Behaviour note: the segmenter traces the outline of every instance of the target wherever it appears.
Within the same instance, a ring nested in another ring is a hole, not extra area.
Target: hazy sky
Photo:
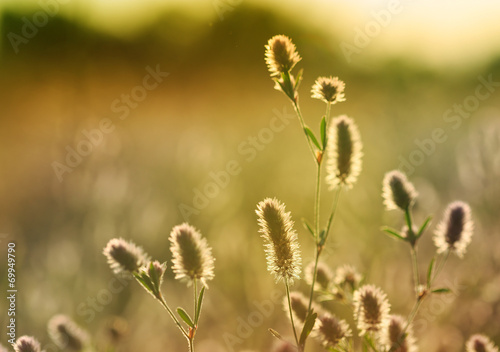
[[[96,27],[119,34],[125,35],[148,21],[154,19],[159,9],[171,6],[180,5],[191,9],[201,16],[206,16],[207,20],[220,21],[216,9],[217,5],[228,4],[227,9],[243,3],[259,3],[265,6],[279,6],[281,11],[287,12],[299,20],[308,21],[324,30],[337,33],[342,41],[353,45],[357,35],[371,30],[370,43],[363,50],[371,50],[373,55],[399,54],[412,55],[432,63],[447,64],[465,63],[500,53],[500,0],[285,0],[115,0],[1,0],[0,6],[41,8],[39,4],[54,1],[60,2],[60,12],[66,15],[84,17],[86,21]],[[387,19],[382,24],[380,18]]]

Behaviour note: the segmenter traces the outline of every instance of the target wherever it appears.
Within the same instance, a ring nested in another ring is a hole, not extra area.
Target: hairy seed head
[[[385,293],[380,288],[373,285],[365,285],[356,290],[353,297],[354,305],[354,316],[357,321],[357,326],[360,331],[360,337],[371,331],[376,332],[381,331],[387,322],[390,310],[390,306]]]
[[[128,274],[136,272],[148,262],[148,257],[144,252],[141,247],[136,246],[133,242],[128,242],[121,238],[115,239],[109,241],[106,247],[104,248],[103,253],[108,258],[108,263],[113,271],[117,274],[128,273]]]
[[[362,275],[356,270],[356,268],[351,265],[346,264],[339,267],[337,267],[334,281],[336,285],[341,287],[345,289],[346,288],[350,288],[352,291],[356,289],[360,283],[362,279]]]
[[[34,337],[28,336],[20,336],[22,337],[18,338],[13,346],[15,352],[41,352],[41,350],[40,343]]]
[[[413,335],[412,326],[410,325],[405,332],[406,323],[406,319],[401,316],[397,315],[390,315],[389,319],[387,324],[382,332],[382,342],[386,347],[387,351],[400,352],[417,352],[418,350]]]
[[[466,343],[466,352],[498,352],[499,350],[494,344],[487,336],[480,334],[475,334],[468,339]]]
[[[336,316],[331,314],[327,312],[322,312],[318,317],[316,323],[314,327],[314,335],[321,343],[326,349],[334,348],[339,344],[346,340],[348,337],[352,336],[352,332],[348,324],[345,320],[339,320]]]
[[[323,101],[328,104],[336,104],[334,103],[345,101],[344,92],[345,85],[343,81],[339,80],[338,77],[318,77],[311,89],[312,98],[319,99]]]
[[[357,127],[352,119],[343,115],[332,120],[328,133],[328,137],[327,150],[328,154],[327,167],[327,174],[326,181],[332,190],[333,189],[343,185],[351,188],[356,181],[361,171],[362,163],[362,145],[359,132]]]
[[[471,212],[468,204],[460,201],[456,201],[449,204],[444,213],[444,217],[438,225],[434,235],[434,242],[437,247],[438,254],[448,250],[454,251],[461,259],[466,252],[466,248],[471,241],[473,230],[473,223],[471,219]]]
[[[282,35],[275,35],[270,39],[265,47],[266,48],[265,55],[265,60],[272,77],[273,76],[280,76],[280,74],[290,72],[293,68],[301,59],[296,50],[296,48],[289,37]]]
[[[268,270],[274,274],[277,282],[282,279],[290,281],[292,284],[294,278],[298,279],[301,271],[301,256],[296,232],[293,227],[294,224],[291,218],[290,212],[285,212],[285,205],[276,199],[266,198],[257,205],[258,222],[260,226],[261,237],[264,239]]]
[[[398,170],[394,170],[385,174],[383,182],[383,193],[384,203],[387,210],[400,209],[404,211],[412,205],[418,195],[412,183],[408,181],[407,176]]]
[[[68,317],[64,315],[56,315],[48,321],[48,332],[52,340],[60,349],[78,352],[83,350],[89,339],[88,334],[83,330],[73,321]]]
[[[322,262],[318,262],[316,275],[315,286],[315,290],[327,290],[331,283],[333,278],[333,274],[328,266]],[[311,262],[305,269],[305,279],[308,284],[312,285],[314,270],[315,263]]]
[[[184,223],[173,228],[169,238],[171,243],[170,249],[173,255],[172,263],[173,263],[172,271],[176,274],[175,279],[187,280],[189,286],[195,279],[199,279],[206,286],[206,282],[213,279],[214,275],[214,259],[212,255],[212,249],[208,246],[207,242],[196,229],[187,223]]]

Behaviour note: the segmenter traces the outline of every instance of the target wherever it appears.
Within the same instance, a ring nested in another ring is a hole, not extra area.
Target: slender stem
[[[159,300],[160,302],[167,311],[178,327],[186,338],[189,340],[189,338],[188,334],[182,326],[169,307],[160,292],[160,296]]]
[[[194,352],[194,344],[193,339],[189,339],[189,352]]]
[[[413,271],[414,279],[415,291],[417,295],[417,299],[418,298],[420,282],[419,275],[418,263],[417,256],[417,250],[416,246],[411,245],[411,252]]]
[[[307,135],[305,128],[306,127],[302,116],[300,108],[297,101],[294,101],[293,104],[294,109],[298,117],[303,131],[306,139],[308,143],[312,156],[316,163],[318,163],[316,155],[314,148],[310,139]]]
[[[315,261],[313,274],[311,286],[310,293],[308,308],[308,316],[311,312],[311,310],[314,292],[314,288],[316,280],[317,268],[319,260],[320,252],[318,246],[316,246]]]
[[[193,284],[194,290],[194,314],[195,320],[194,325],[195,323],[195,329],[197,326],[198,308],[197,305],[197,281],[195,277]]]
[[[302,351],[302,349],[300,345],[299,346],[299,341],[297,335],[293,318],[292,308],[291,303],[289,285],[288,280],[285,276],[285,284],[287,297],[289,309],[290,316],[292,328],[294,335],[297,347],[298,347],[299,351]]]
[[[325,242],[329,235],[330,228],[334,218],[338,204],[340,195],[342,189],[341,186],[337,189],[337,191],[334,200],[332,211],[329,218],[326,229],[325,238]]]
[[[433,281],[436,279],[444,267],[448,259],[450,254],[450,249],[446,250],[446,251],[444,259],[441,260],[436,269],[434,276],[432,277],[431,278],[429,286],[431,286]]]
[[[321,176],[321,163],[320,161],[317,165],[317,174],[316,183],[315,204],[315,220],[316,240],[318,241],[320,222],[320,198]]]

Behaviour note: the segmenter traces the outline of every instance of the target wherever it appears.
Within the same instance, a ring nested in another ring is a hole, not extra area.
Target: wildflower
[[[314,328],[315,330],[315,335],[320,341],[324,347],[328,349],[333,348],[349,337],[352,336],[352,332],[349,326],[345,320],[340,320],[335,316],[329,313],[325,312],[318,316],[317,321]]]
[[[372,331],[376,332],[381,330],[387,322],[390,306],[385,293],[379,288],[373,285],[364,285],[355,291],[353,300],[354,302],[354,316],[357,321],[357,326],[360,331],[360,336],[364,336],[367,332]]]
[[[387,347],[387,351],[398,352],[414,352],[418,351],[413,334],[413,331],[411,325],[405,330],[406,324],[406,320],[402,316],[396,315],[391,315],[382,333],[382,343]]]
[[[387,210],[400,209],[405,211],[414,203],[415,199],[418,195],[412,183],[408,181],[406,175],[397,170],[393,170],[385,175],[383,182],[383,193],[384,203]]]
[[[337,286],[343,287],[347,286],[351,288],[351,290],[355,290],[361,281],[362,277],[360,273],[351,265],[346,265],[341,266],[337,268],[334,281]]]
[[[321,262],[318,262],[316,274],[315,287],[316,290],[327,290],[330,285],[331,281],[332,281],[333,275],[329,267],[325,264]],[[305,279],[308,284],[312,285],[315,263],[311,262],[305,269]]]
[[[147,255],[144,252],[141,247],[136,246],[134,243],[125,241],[121,238],[117,239],[116,238],[109,241],[106,247],[104,248],[103,253],[108,258],[108,263],[115,274],[128,273],[137,272],[141,267],[147,263],[148,259]]]
[[[64,315],[55,315],[48,323],[48,331],[51,338],[56,345],[61,349],[75,351],[82,351],[88,342],[88,334],[80,328],[77,324],[68,317]]]
[[[362,145],[358,129],[353,120],[345,115],[341,115],[333,120],[328,132],[328,140],[327,149],[328,153],[327,168],[327,176],[326,181],[332,189],[345,184],[350,189],[356,181],[361,171]]]
[[[344,90],[345,86],[344,82],[338,79],[338,77],[319,77],[315,82],[311,90],[312,98],[323,100],[326,104],[336,104],[334,103],[345,101],[344,94]]]
[[[148,275],[155,287],[159,288],[161,285],[163,281],[163,277],[166,270],[166,263],[161,264],[159,261],[154,261],[149,266],[147,270]]]
[[[439,253],[449,250],[453,250],[461,259],[466,251],[466,246],[470,243],[473,230],[473,223],[471,219],[470,208],[468,204],[460,201],[450,203],[445,211],[443,219],[438,225],[435,232],[434,239],[435,244]]]
[[[296,48],[289,37],[282,35],[274,35],[268,42],[266,46],[265,57],[266,63],[271,74],[271,76],[280,76],[281,73],[289,73],[293,68],[301,59],[296,50]]]
[[[267,198],[258,204],[256,212],[259,218],[258,222],[260,226],[260,233],[265,242],[265,251],[267,255],[267,259],[268,271],[274,273],[277,282],[281,279],[288,280],[292,282],[294,278],[298,279],[301,269],[301,257],[296,233],[293,227],[293,223],[290,213],[285,211],[285,205],[276,199]]]
[[[13,346],[15,352],[41,352],[41,349],[40,344],[34,337],[28,336],[21,336],[21,337],[17,339],[17,340]]]
[[[206,281],[214,279],[214,259],[212,255],[212,249],[208,246],[207,242],[196,229],[187,223],[184,223],[173,228],[169,238],[171,243],[170,249],[173,255],[172,264],[173,262],[173,272],[176,274],[175,279],[187,280],[189,286],[195,279],[200,279],[202,283],[206,286]]]
[[[479,334],[475,334],[468,339],[466,343],[466,352],[498,352],[499,350],[487,336]]]

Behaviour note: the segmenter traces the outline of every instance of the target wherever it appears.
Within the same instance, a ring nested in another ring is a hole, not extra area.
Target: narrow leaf
[[[417,234],[416,235],[418,239],[423,233],[427,227],[430,222],[432,218],[432,216],[428,216],[420,228]]]
[[[272,335],[280,340],[283,340],[282,336],[275,330],[271,328],[268,329],[268,330]]]
[[[324,151],[326,147],[326,116],[323,116],[320,126],[321,140],[323,148],[322,150]]]
[[[299,343],[301,345],[303,345],[311,332],[314,326],[317,317],[317,313],[313,313],[308,316],[305,322],[300,336]]]
[[[302,68],[298,71],[295,81],[294,90],[298,90],[296,89],[298,88],[301,81],[302,80],[303,68]]]
[[[133,274],[137,281],[149,292],[154,295],[154,286],[149,277],[144,273],[138,274],[140,273],[135,273]]]
[[[429,265],[427,273],[427,287],[430,287],[431,280],[432,276],[433,268],[435,263],[436,257],[434,256],[429,264]]]
[[[321,150],[321,148],[314,134],[310,128],[306,126],[304,129],[308,137],[319,150]]]
[[[306,219],[302,218],[302,222],[305,229],[309,231],[311,235],[315,238],[316,236],[314,231],[311,226]]]
[[[182,318],[182,320],[192,328],[195,328],[195,326],[192,321],[188,314],[186,313],[184,309],[179,307],[178,309],[177,307],[177,311],[178,315]]]
[[[382,228],[382,232],[383,231],[390,236],[395,238],[398,239],[406,241],[406,238],[401,235],[395,230],[388,228]]]
[[[435,293],[439,293],[437,294],[446,293],[450,293],[452,292],[451,289],[447,288],[440,288],[438,289],[434,289],[430,292]]]
[[[204,294],[205,290],[205,286],[203,286],[201,290],[198,298],[196,315],[195,316],[195,325],[199,324],[198,323],[199,318],[203,301]]]
[[[322,246],[323,246],[326,240],[326,232],[327,231],[323,230],[320,232],[319,239],[319,245]]]

